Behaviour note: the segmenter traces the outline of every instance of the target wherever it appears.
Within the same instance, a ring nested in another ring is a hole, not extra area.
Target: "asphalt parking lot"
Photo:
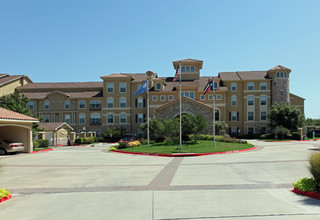
[[[299,196],[291,192],[292,182],[309,175],[307,168],[307,155],[320,147],[320,141],[302,142],[268,143],[251,141],[259,147],[253,151],[197,157],[171,158],[121,154],[107,152],[108,145],[100,145],[93,147],[63,147],[54,149],[53,151],[27,155],[12,155],[5,157],[0,157],[0,187],[9,189],[13,194],[12,199],[0,204],[0,219],[136,219],[140,220],[151,219],[257,219],[320,219],[320,201],[305,197]]]

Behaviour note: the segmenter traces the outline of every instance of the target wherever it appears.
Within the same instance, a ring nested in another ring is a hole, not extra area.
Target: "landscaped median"
[[[10,199],[12,198],[12,196],[9,191],[10,190],[0,188],[0,203]]]
[[[256,148],[255,146],[249,143],[243,142],[240,141],[236,143],[224,142],[216,142],[215,148],[213,141],[205,140],[200,140],[196,141],[186,141],[182,146],[181,153],[179,144],[175,144],[167,145],[166,142],[156,143],[150,144],[150,147],[144,144],[137,146],[121,149],[111,149],[115,152],[133,154],[147,155],[156,156],[164,156],[168,157],[181,156],[201,156],[215,154],[232,153],[245,151],[252,150]]]

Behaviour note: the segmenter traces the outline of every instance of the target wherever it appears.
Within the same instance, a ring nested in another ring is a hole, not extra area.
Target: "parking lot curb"
[[[11,193],[8,197],[4,197],[0,199],[0,203],[8,200],[12,198],[12,197]]]
[[[187,157],[198,156],[202,156],[218,154],[222,154],[235,153],[247,151],[253,150],[257,148],[256,146],[253,147],[248,149],[229,151],[220,152],[202,153],[185,153],[167,154],[149,153],[131,152],[122,151],[118,150],[113,150],[112,152],[122,153],[127,154],[141,155],[148,156],[152,156],[169,157]]]
[[[315,199],[320,200],[320,193],[312,191],[303,192],[298,189],[295,186],[294,189],[291,190],[291,192],[301,195],[309,197]]]
[[[45,149],[37,151],[33,151],[32,153],[37,153],[41,152],[52,151],[54,149],[52,148],[48,148],[50,149]]]

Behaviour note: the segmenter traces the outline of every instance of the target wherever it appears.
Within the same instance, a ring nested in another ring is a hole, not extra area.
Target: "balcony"
[[[91,120],[90,118],[90,125],[101,125],[102,123],[101,124],[101,119],[96,118],[92,118]]]
[[[101,110],[101,104],[90,104],[90,110]]]

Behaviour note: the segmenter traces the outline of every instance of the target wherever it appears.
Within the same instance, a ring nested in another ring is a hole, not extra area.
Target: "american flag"
[[[174,83],[176,81],[180,74],[180,68],[179,70],[180,66],[181,65],[178,65],[174,78],[172,82]]]

